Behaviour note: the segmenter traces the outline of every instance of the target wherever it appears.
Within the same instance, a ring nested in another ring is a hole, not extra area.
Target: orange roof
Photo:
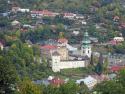
[[[59,40],[58,38],[58,42],[63,43],[68,42],[68,40],[64,38],[60,38]]]
[[[51,50],[52,49],[56,49],[57,47],[58,46],[48,45],[43,45],[45,46],[41,46],[41,48]]]

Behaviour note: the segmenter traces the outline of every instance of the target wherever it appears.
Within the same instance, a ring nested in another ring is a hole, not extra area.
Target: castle
[[[91,56],[92,51],[91,48],[91,42],[89,38],[88,32],[85,32],[83,38],[82,42],[80,46],[80,50],[77,49],[79,48],[75,48],[68,44],[68,40],[64,38],[56,40],[52,40],[50,39],[47,43],[46,45],[42,46],[40,46],[41,52],[41,57],[44,58],[45,58],[50,61],[50,66],[51,66],[53,71],[55,72],[59,72],[61,69],[72,68],[76,68],[85,67],[87,66]]]
[[[51,58],[52,62],[51,60],[51,65],[53,72],[60,72],[61,69],[74,68],[86,67],[88,64],[88,62],[91,56],[92,51],[91,48],[91,42],[89,38],[88,32],[85,32],[84,35],[82,42],[80,53],[79,55],[74,55],[72,56],[68,55],[68,52],[63,50],[63,51],[61,54],[59,50],[58,50],[59,48],[62,49],[62,47],[60,47],[51,54]],[[63,48],[67,48],[66,47],[66,46],[67,45],[63,46]],[[74,59],[71,59],[72,58]]]

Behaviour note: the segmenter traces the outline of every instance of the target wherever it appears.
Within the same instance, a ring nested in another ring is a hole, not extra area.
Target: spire
[[[84,34],[82,43],[85,44],[90,44],[91,42],[89,38],[88,32],[85,32]]]

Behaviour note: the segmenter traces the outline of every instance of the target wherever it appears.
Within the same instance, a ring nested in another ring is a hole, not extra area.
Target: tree
[[[90,63],[93,67],[94,63],[94,60],[93,62],[94,57],[93,59],[93,54],[92,52],[91,57]]]
[[[51,86],[53,85],[47,85],[49,86],[44,86],[44,90],[43,94],[63,94],[61,90],[60,92],[60,88],[56,87]]]
[[[17,74],[16,73],[15,68],[10,61],[7,56],[2,57],[4,56],[0,56],[0,94],[14,94],[14,93],[16,90],[16,84],[18,80]]]
[[[59,32],[59,38],[64,38],[64,32]]]
[[[125,69],[124,69],[120,71],[119,74],[119,79],[118,77],[119,82],[124,86],[125,89]]]
[[[19,87],[19,93],[22,94],[42,94],[41,88],[33,83],[32,81],[26,78],[22,81],[21,81],[18,87]]]
[[[108,73],[108,67],[109,61],[108,63],[108,58],[106,58],[103,65],[103,69],[106,74]]]
[[[94,91],[98,92],[96,93],[99,94],[125,94],[124,88],[123,88],[122,84],[118,83],[114,81],[105,81],[107,82],[103,82],[97,85]]]
[[[83,83],[85,82],[81,82],[80,85],[79,94],[90,94],[89,91],[88,87]]]
[[[65,84],[61,86],[60,87],[61,93],[64,94],[76,94],[77,93],[79,89],[77,85],[72,81],[70,81]]]
[[[101,75],[103,71],[103,57],[101,53],[99,59],[98,63],[95,68],[95,72],[99,75]]]

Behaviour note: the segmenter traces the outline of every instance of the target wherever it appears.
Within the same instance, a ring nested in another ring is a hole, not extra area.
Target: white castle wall
[[[57,59],[53,61],[56,61],[56,62],[52,62],[52,69],[54,72],[59,72],[61,69],[67,69],[67,68],[80,68],[80,67],[86,67],[87,66],[86,62],[83,60],[83,61],[59,61]],[[58,62],[57,61],[58,61]]]

